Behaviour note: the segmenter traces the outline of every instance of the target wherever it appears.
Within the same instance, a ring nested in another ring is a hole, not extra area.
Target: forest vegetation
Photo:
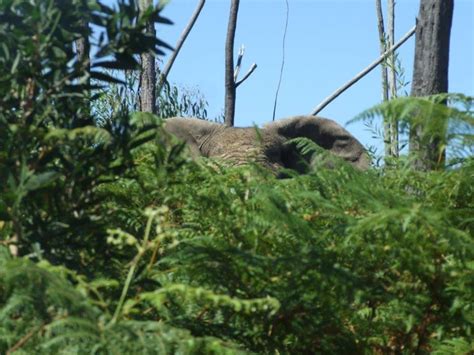
[[[139,10],[135,1],[118,1],[117,9],[84,0],[2,0],[0,7],[0,354],[225,354],[252,353],[291,354],[469,354],[474,350],[474,221],[473,98],[457,93],[392,99],[362,113],[357,119],[397,118],[401,135],[409,133],[411,127],[419,127],[420,145],[436,137],[436,147],[447,152],[445,160],[432,169],[418,169],[405,154],[391,157],[361,172],[327,154],[312,142],[299,140],[302,153],[322,156],[308,174],[279,179],[257,165],[230,168],[214,160],[191,160],[181,142],[163,142],[161,123],[168,116],[207,116],[205,99],[167,84],[155,98],[158,113],[140,112],[135,90],[142,54],[162,55],[170,46],[145,30],[149,24],[168,25],[172,22],[160,15],[160,7]],[[96,49],[90,59],[77,57],[75,42],[90,37]],[[86,23],[94,25],[103,34],[93,38]]]

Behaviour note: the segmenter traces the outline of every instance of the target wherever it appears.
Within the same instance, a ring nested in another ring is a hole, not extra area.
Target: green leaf
[[[28,191],[34,191],[48,186],[54,182],[60,175],[58,172],[54,171],[47,171],[49,172],[45,172],[37,174],[32,175],[26,180],[24,188]]]
[[[94,79],[110,83],[123,84],[123,85],[127,84],[122,80],[111,76],[103,72],[91,71],[91,78]]]

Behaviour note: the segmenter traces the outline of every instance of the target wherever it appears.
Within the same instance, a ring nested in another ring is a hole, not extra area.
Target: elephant
[[[233,166],[241,165],[250,162],[255,162],[267,168],[279,177],[285,177],[284,170],[289,169],[302,173],[308,172],[310,158],[301,154],[292,139],[300,137],[306,137],[331,153],[345,160],[359,170],[366,170],[370,163],[368,155],[361,143],[339,124],[332,120],[320,117],[302,115],[279,120],[266,124],[260,129],[253,127],[228,127],[224,125],[194,118],[170,118],[164,121],[164,130],[186,143],[193,158],[204,157],[215,158]]]

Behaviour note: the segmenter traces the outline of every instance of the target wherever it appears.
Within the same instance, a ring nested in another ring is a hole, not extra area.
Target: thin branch
[[[149,238],[151,233],[151,228],[153,224],[154,220],[151,214],[148,219],[147,223],[145,227],[144,237],[142,243],[142,245],[138,248],[138,252],[132,261],[121,295],[113,316],[107,325],[112,325],[116,323],[120,317],[125,300],[137,268],[140,260],[147,250]]]
[[[286,18],[283,36],[282,43],[282,59],[280,71],[279,79],[275,96],[273,111],[272,119],[274,122],[275,118],[276,110],[278,99],[279,92],[281,84],[284,67],[285,61],[285,47],[287,30],[289,17],[289,7],[288,0],[285,0],[286,6]]]
[[[257,67],[257,63],[253,63],[247,72],[241,80],[238,80],[238,76],[240,72],[242,60],[245,52],[245,48],[243,44],[239,50],[236,67],[235,66],[234,74],[234,78],[235,88],[236,88],[246,80],[253,72]]]
[[[239,0],[232,0],[231,3],[225,49],[225,124],[230,127],[234,126],[236,92],[236,88],[234,80],[234,66],[233,53],[237,19],[239,4]]]
[[[384,60],[390,54],[397,49],[404,43],[414,34],[416,29],[416,24],[411,30],[407,32],[403,38],[398,41],[394,46],[390,48],[382,55],[378,59],[372,63],[366,68],[347,83],[333,93],[317,106],[311,113],[311,115],[316,115],[330,103],[342,93],[354,84],[371,71]]]
[[[44,329],[45,325],[45,323],[43,323],[39,326],[35,327],[17,342],[14,346],[7,350],[6,355],[10,355],[12,354],[18,350],[30,339],[35,335]]]
[[[257,67],[257,64],[255,63],[253,63],[246,74],[245,74],[243,78],[235,83],[235,86],[236,88],[248,78],[253,72]]]
[[[159,95],[163,86],[163,84],[166,80],[173,65],[175,60],[194,25],[197,19],[201,12],[206,0],[200,0],[188,23],[181,34],[180,38],[179,38],[174,51],[171,54],[161,74],[160,74],[158,86],[157,95]]]
[[[237,62],[234,72],[234,82],[236,83],[237,81],[241,66],[242,60],[243,57],[245,52],[245,48],[244,45],[241,45],[238,55]]]

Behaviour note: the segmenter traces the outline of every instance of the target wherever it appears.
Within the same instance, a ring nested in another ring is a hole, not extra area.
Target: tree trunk
[[[87,72],[90,73],[90,60],[89,56],[90,46],[89,39],[86,37],[82,37],[77,40],[76,41],[76,49],[78,62],[82,65]],[[90,79],[88,79],[87,84],[89,84]]]
[[[381,56],[390,46],[387,45],[383,15],[381,0],[376,0],[376,8],[379,38],[380,50]],[[384,149],[384,153],[385,157],[389,157],[391,154],[391,127],[389,117],[384,117],[383,128]],[[388,59],[387,58],[381,66],[382,93],[382,99],[384,102],[389,100],[388,80],[388,76],[387,63]]]
[[[396,80],[397,76],[397,71],[395,57],[396,59],[395,52],[391,52],[393,53],[388,57],[388,88],[390,99],[393,99],[397,97],[397,84]],[[387,5],[388,9],[388,16],[387,34],[388,32],[387,41],[387,47],[392,47],[395,42],[395,0],[389,0]],[[399,147],[398,124],[397,117],[392,117],[390,124],[391,138],[390,155],[394,157],[398,157],[399,153]]]
[[[91,84],[90,73],[90,48],[88,22],[84,22],[83,25],[83,36],[75,41],[77,60],[80,66],[81,70],[84,70],[84,74],[85,78],[84,84],[87,91],[86,95],[84,97],[85,101],[84,110],[84,114],[81,120],[76,123],[80,125],[84,125],[93,124],[93,120],[90,114],[90,95],[91,97],[90,88]]]
[[[141,54],[141,68],[139,90],[140,111],[145,112],[156,113],[156,81],[155,58],[153,53],[148,52]],[[153,5],[153,0],[139,0],[140,11],[145,11],[148,7]],[[155,37],[154,23],[150,22],[147,26],[146,32]]]
[[[234,79],[234,62],[233,57],[236,26],[239,4],[239,0],[232,0],[231,3],[228,27],[225,50],[225,124],[230,127],[234,126],[235,107],[236,95],[236,87]]]
[[[454,3],[454,0],[421,0],[416,32],[415,49],[415,55],[411,96],[424,96],[448,92],[448,75],[449,53],[450,35]],[[423,125],[411,125],[409,141],[410,145],[409,152],[413,160],[413,167],[418,170],[430,170],[444,165],[445,152],[440,143],[445,132],[439,132],[438,137],[432,137],[428,140],[422,139]]]

